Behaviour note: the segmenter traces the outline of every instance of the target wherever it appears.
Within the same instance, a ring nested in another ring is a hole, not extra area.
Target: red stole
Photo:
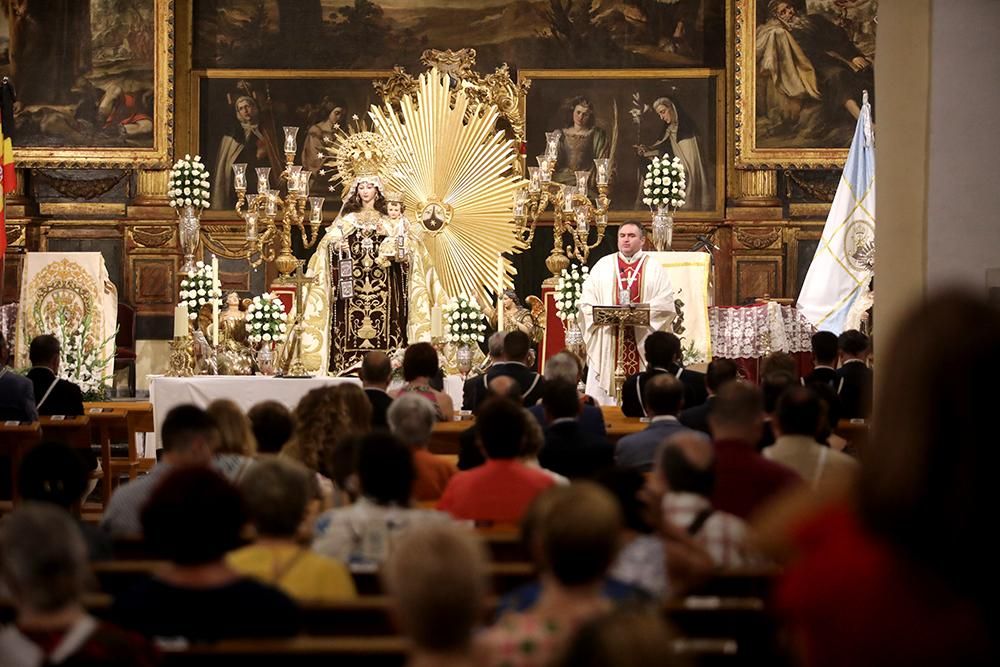
[[[619,291],[625,286],[629,287],[631,303],[641,303],[642,286],[645,262],[641,258],[629,264],[623,260],[622,256],[618,253],[617,258],[618,279],[615,289],[615,303],[620,306]],[[626,377],[639,372],[640,368],[640,360],[638,352],[634,327],[625,327],[621,363]],[[637,271],[638,274],[629,286],[629,282]]]

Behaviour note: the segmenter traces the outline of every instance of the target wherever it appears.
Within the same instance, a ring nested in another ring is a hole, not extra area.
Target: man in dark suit
[[[708,416],[715,396],[723,385],[738,378],[738,368],[732,360],[719,358],[710,362],[705,377],[708,396],[705,402],[700,405],[683,410],[679,416],[679,420],[683,426],[710,434],[708,424]]]
[[[36,407],[39,415],[55,415],[76,416],[83,415],[83,407],[82,392],[79,386],[67,380],[58,378],[60,350],[60,343],[54,336],[46,334],[35,337],[31,342],[29,349],[29,358],[33,367],[26,376],[33,382]]]
[[[495,364],[503,361],[503,343],[505,332],[499,331],[492,334],[488,340],[489,363],[484,369],[468,378],[463,384],[463,397],[462,410],[474,410],[478,402],[482,402],[479,395],[487,370]]]
[[[0,421],[14,420],[30,422],[38,419],[35,401],[33,384],[30,380],[16,372],[7,365],[9,360],[9,349],[1,332],[0,335]]]
[[[647,370],[630,376],[626,379],[622,389],[622,413],[629,417],[646,417],[647,411],[642,399],[646,382],[652,377],[658,374],[669,373],[679,378],[684,390],[684,406],[690,408],[695,407],[704,403],[707,397],[704,374],[684,368],[679,364],[683,358],[679,337],[671,333],[658,331],[647,336],[644,343]]]
[[[387,354],[381,351],[373,351],[365,355],[359,372],[365,394],[372,407],[371,424],[373,428],[388,428],[387,417],[387,411],[392,400],[387,391],[391,376],[391,362]]]
[[[577,386],[581,378],[582,373],[577,356],[563,350],[546,360],[544,376],[547,383],[556,380],[561,380]],[[581,396],[581,411],[578,419],[581,428],[601,438],[606,438],[606,426],[603,413],[600,408],[583,402],[584,397]],[[536,404],[529,407],[528,411],[533,415],[543,429],[547,426],[543,404]]]
[[[582,478],[591,478],[601,471],[614,465],[614,448],[609,442],[582,429],[578,421],[580,403],[576,385],[562,380],[556,380],[546,384],[543,399],[548,427],[545,432],[545,443],[538,455],[538,460],[542,467],[571,479]]]
[[[490,381],[501,375],[508,376],[515,380],[522,390],[522,401],[524,406],[534,405],[542,397],[545,381],[538,373],[528,367],[527,362],[531,348],[531,339],[521,331],[510,331],[504,336],[502,360],[494,363],[473,387],[467,403],[463,400],[463,408],[468,403],[467,409],[475,410],[484,398]]]
[[[838,339],[840,351],[840,367],[837,372],[839,379],[837,390],[840,402],[840,417],[847,419],[868,419],[871,413],[873,377],[872,371],[867,366],[870,345],[868,336],[856,330],[849,330],[842,333]]]
[[[839,383],[839,378],[835,367],[837,362],[838,354],[838,337],[830,331],[819,331],[812,336],[811,344],[814,369],[804,380],[803,384],[807,385],[820,384],[825,384],[835,389]]]
[[[623,468],[637,468],[643,472],[651,471],[660,445],[667,439],[676,433],[689,430],[680,423],[677,416],[683,403],[684,387],[678,378],[669,373],[660,373],[650,378],[645,384],[644,403],[647,415],[652,421],[645,430],[621,438],[616,445],[615,460],[617,466]]]
[[[460,447],[457,464],[458,470],[468,470],[479,466],[486,462],[486,458],[479,444],[478,422],[459,434],[459,443]],[[506,398],[520,405],[522,399],[520,386],[512,377],[500,375],[490,381],[480,406],[485,404],[486,400],[496,397]]]

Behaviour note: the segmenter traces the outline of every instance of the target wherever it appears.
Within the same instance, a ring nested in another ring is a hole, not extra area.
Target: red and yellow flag
[[[16,187],[16,173],[13,162],[12,135],[14,127],[13,110],[13,104],[15,99],[13,87],[5,77],[0,87],[0,163],[2,163],[2,172],[0,172],[0,212],[0,263],[2,263],[7,244],[5,225],[5,199],[7,194],[14,191]]]

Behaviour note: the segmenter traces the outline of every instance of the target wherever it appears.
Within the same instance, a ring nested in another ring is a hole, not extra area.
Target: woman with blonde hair
[[[250,465],[253,463],[257,448],[256,438],[253,433],[251,422],[236,403],[227,399],[219,399],[212,402],[207,408],[207,412],[216,422],[220,436],[218,446],[214,453],[213,467],[231,482],[237,483]]]

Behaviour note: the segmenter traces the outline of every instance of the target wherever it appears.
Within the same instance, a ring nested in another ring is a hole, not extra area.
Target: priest
[[[593,306],[606,305],[649,304],[650,312],[650,325],[625,328],[621,363],[625,376],[635,373],[645,366],[643,356],[643,342],[649,333],[659,330],[666,331],[675,316],[673,292],[666,270],[642,249],[645,239],[645,230],[638,222],[626,222],[620,225],[618,232],[618,252],[601,258],[591,270],[583,286],[578,317],[586,346],[589,363],[586,390],[600,405],[615,405],[614,377],[617,363],[617,327],[603,325],[594,326]]]

